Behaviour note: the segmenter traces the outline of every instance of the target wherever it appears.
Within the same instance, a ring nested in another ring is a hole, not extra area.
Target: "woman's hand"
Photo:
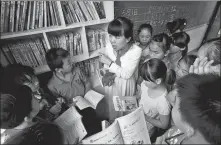
[[[199,58],[195,58],[197,59],[195,60],[193,65],[190,66],[189,73],[202,74],[206,74],[211,72],[211,65],[213,62],[213,60],[209,61],[208,62],[207,57],[204,58],[200,60]]]
[[[100,53],[101,57],[100,55],[100,62],[109,66],[110,65],[112,61],[109,57],[104,54]]]

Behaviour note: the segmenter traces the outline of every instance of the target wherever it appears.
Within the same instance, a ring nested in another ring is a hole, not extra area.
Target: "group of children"
[[[112,100],[112,96],[136,96],[143,107],[146,121],[150,136],[153,137],[157,128],[164,129],[169,129],[171,122],[171,115],[176,128],[175,134],[165,135],[157,139],[155,143],[161,143],[170,142],[171,136],[181,135],[179,144],[184,140],[186,140],[185,129],[179,128],[182,124],[176,120],[180,115],[177,111],[181,105],[185,105],[184,99],[180,99],[180,95],[183,95],[191,83],[203,83],[203,77],[212,85],[214,81],[216,85],[213,89],[217,88],[216,79],[210,76],[202,76],[188,75],[190,73],[194,73],[201,74],[211,72],[219,73],[220,63],[219,59],[220,41],[209,42],[200,48],[197,55],[187,55],[190,38],[188,34],[183,30],[187,24],[186,19],[177,19],[166,24],[168,33],[162,33],[152,36],[154,30],[150,24],[142,24],[138,30],[138,42],[134,42],[133,37],[133,23],[128,19],[123,17],[119,17],[110,22],[108,29],[110,44],[109,42],[100,57],[100,62],[110,71],[102,78],[105,84],[105,94],[109,100],[108,107],[110,116],[109,121],[112,122],[123,113],[114,111]],[[58,127],[50,123],[68,108],[74,104],[74,98],[77,96],[84,96],[92,87],[88,79],[81,70],[73,65],[69,52],[61,48],[52,48],[46,54],[46,60],[49,67],[54,74],[48,83],[47,87],[49,95],[42,91],[39,91],[39,82],[32,68],[18,64],[10,65],[3,69],[1,73],[1,129],[7,129],[4,133],[5,144],[10,144],[14,143],[21,144],[54,144],[69,143],[61,134]],[[82,121],[88,133],[87,137],[101,131],[101,121],[97,116],[95,110],[91,108],[87,108],[82,110],[76,107],[77,111],[83,116]],[[207,142],[214,143],[220,143],[217,139],[221,134],[211,136],[210,140],[206,139]],[[190,82],[195,79],[197,78],[196,82]],[[187,113],[184,111],[181,109],[181,113]],[[203,136],[207,133],[202,132]],[[221,102],[217,102],[219,106]]]

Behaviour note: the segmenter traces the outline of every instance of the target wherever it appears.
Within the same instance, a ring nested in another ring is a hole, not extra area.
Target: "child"
[[[149,55],[145,58],[144,62],[152,58],[156,58],[162,60],[164,62],[168,69],[169,67],[170,69],[170,64],[169,60],[167,56],[168,56],[169,50],[171,43],[171,41],[168,35],[164,33],[162,33],[154,35],[150,43],[149,48]],[[137,85],[138,84],[139,86],[142,81],[142,79],[139,74],[140,74],[140,67],[142,66],[141,62],[139,66]]]
[[[169,37],[170,36],[175,33],[180,32],[182,32],[184,28],[185,28],[187,24],[187,20],[182,18],[179,18],[172,21],[173,22],[168,22],[166,25],[167,30],[168,32]]]
[[[139,104],[143,106],[147,125],[149,132],[150,136],[152,136],[156,128],[154,127],[165,129],[168,127],[170,118],[170,105],[165,98],[168,93],[167,89],[167,85],[172,85],[175,81],[175,73],[172,69],[168,71],[166,66],[163,61],[155,58],[149,60],[142,65],[140,72],[141,77],[144,79],[141,85],[141,98]]]
[[[194,62],[197,57],[198,56],[192,55],[185,55],[183,58],[178,61],[177,66],[175,69],[176,75],[176,79],[178,79],[188,74],[189,73],[189,69],[191,65],[193,65]]]
[[[175,70],[176,74],[176,78],[177,80],[189,74],[189,70],[191,65],[193,65],[195,60],[196,60],[197,56],[193,55],[188,55],[184,56],[181,60],[180,59],[177,66]],[[176,99],[177,95],[177,90],[175,87],[171,92],[170,91],[166,97],[168,101],[169,101],[172,106],[174,106],[174,103]]]
[[[63,98],[68,106],[72,105],[73,101],[73,98],[77,96],[83,96],[91,89],[91,85],[88,79],[82,71],[78,68],[73,66],[70,56],[69,52],[61,48],[53,48],[46,52],[46,60],[49,67],[53,72],[53,75],[48,84],[48,87],[52,94],[58,98],[61,97]],[[83,116],[82,121],[88,134],[86,135],[88,136],[98,132],[101,130],[101,124],[99,119],[98,118],[94,109],[90,107],[80,110],[77,106],[76,108],[79,113]]]
[[[141,62],[145,57],[145,56],[149,55],[149,46],[151,39],[153,31],[153,29],[151,25],[149,24],[143,24],[139,27],[138,32],[138,37],[139,43],[138,41],[138,46],[142,48]]]
[[[190,41],[190,36],[185,32],[177,32],[179,33],[174,33],[171,37],[172,43],[170,49],[170,53],[168,55],[169,60],[171,64],[171,68],[174,69],[177,65],[178,61],[187,54],[188,50],[188,44]]]

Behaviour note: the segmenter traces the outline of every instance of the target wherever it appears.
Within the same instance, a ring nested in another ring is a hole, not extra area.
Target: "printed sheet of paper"
[[[74,106],[72,106],[61,115],[55,120],[54,119],[54,123],[61,127],[66,141],[66,143],[72,144],[76,143],[81,140],[86,136],[87,132],[83,124],[81,119],[82,117],[77,111]]]
[[[117,121],[116,121],[112,123],[109,127],[102,131],[83,140],[82,139],[82,144],[124,144],[122,136],[120,129],[120,128]]]
[[[89,90],[85,95],[85,97],[84,98],[89,101],[92,105],[95,110],[97,106],[97,105],[104,97],[105,96],[93,90]]]
[[[133,111],[137,108],[138,108],[136,97],[131,96],[121,97],[117,96],[113,96],[113,101],[114,107],[116,111]]]
[[[124,144],[151,144],[149,135],[146,124],[144,114],[143,109],[144,108],[140,107],[136,109],[136,110],[129,114],[125,116],[121,117],[117,119],[119,123],[124,141]]]

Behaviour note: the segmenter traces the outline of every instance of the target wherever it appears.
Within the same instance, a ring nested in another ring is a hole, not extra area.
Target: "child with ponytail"
[[[156,129],[156,127],[158,128],[165,129],[167,128],[169,124],[171,107],[170,104],[165,97],[168,93],[167,87],[168,85],[172,85],[175,81],[176,76],[174,71],[172,70],[168,70],[164,62],[156,58],[154,58],[145,62],[142,66],[140,71],[140,75],[143,79],[143,81],[141,84],[141,89],[139,105],[143,106],[144,110],[145,116],[146,121],[150,136],[152,136]]]
[[[178,61],[180,60],[187,54],[188,50],[188,45],[190,41],[190,36],[185,32],[177,32],[179,33],[175,33],[171,36],[171,40],[172,42],[170,48],[170,53],[168,55],[169,60],[171,64],[171,68],[175,70],[177,66]]]

